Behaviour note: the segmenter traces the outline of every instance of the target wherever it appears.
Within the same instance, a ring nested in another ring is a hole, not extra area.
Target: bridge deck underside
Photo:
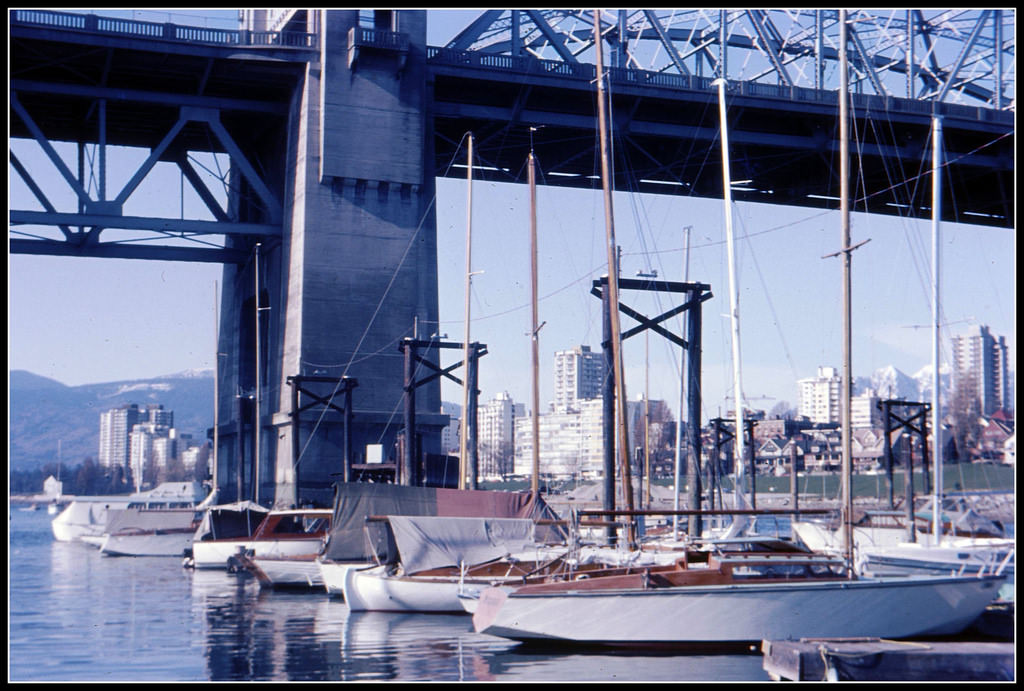
[[[473,131],[481,170],[473,173],[476,178],[521,183],[526,181],[525,163],[532,141],[546,184],[600,189],[595,88],[585,84],[477,76],[450,70],[436,70],[433,83],[436,174],[463,177],[465,171],[450,168],[464,132]],[[730,168],[733,181],[747,181],[732,191],[734,200],[838,209],[839,173],[838,107],[835,103],[814,104],[729,94]],[[721,198],[722,188],[717,93],[632,87],[619,88],[611,86],[615,190]],[[927,115],[871,111],[856,107],[851,128],[851,188],[855,196],[853,210],[930,219],[931,118]],[[944,220],[1011,227],[1014,194],[1013,135],[992,126],[943,118],[946,158]]]
[[[186,45],[136,39],[101,40],[86,34],[70,37],[64,32],[19,29],[11,32],[10,87],[50,141],[96,142],[99,136],[97,99],[106,97],[107,144],[154,148],[179,118],[181,106],[213,109],[244,151],[264,150],[268,139],[284,135],[288,106],[310,56],[296,53],[261,60],[236,48]],[[436,174],[461,177],[465,172],[451,166],[464,133],[474,131],[481,179],[525,183],[525,163],[531,138],[541,164],[542,184],[599,189],[595,89],[587,80],[464,69],[430,64],[428,71],[433,102],[429,116],[435,135]],[[661,194],[721,198],[718,103],[714,92],[611,84],[616,189]],[[732,180],[749,182],[734,188],[734,199],[822,208],[838,207],[838,115],[835,103],[806,103],[780,99],[729,95]],[[925,218],[930,216],[930,117],[926,114],[854,108],[851,172],[855,211]],[[944,117],[945,179],[944,220],[1012,227],[1014,215],[1014,139],[1012,127]],[[220,143],[202,122],[189,122],[177,136],[168,158],[185,151],[223,151]],[[30,137],[32,132],[11,112],[10,137]]]

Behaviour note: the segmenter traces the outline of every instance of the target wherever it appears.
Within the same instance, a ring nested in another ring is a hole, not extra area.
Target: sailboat
[[[971,624],[994,598],[1005,576],[988,574],[975,577],[898,576],[865,578],[854,575],[849,552],[842,560],[822,554],[799,555],[738,553],[726,556],[710,555],[706,562],[691,565],[683,559],[670,569],[646,569],[629,575],[485,589],[481,592],[472,621],[476,632],[518,640],[537,640],[609,645],[728,643],[807,637],[868,637],[897,638],[958,633]],[[843,151],[844,301],[848,307],[849,251],[846,197],[846,13],[840,12],[840,49],[842,76],[840,117]],[[599,11],[595,11],[594,26],[600,104],[603,63]],[[722,116],[723,158],[727,160],[724,80],[717,83]],[[851,466],[848,452],[844,464],[844,497],[849,508]],[[742,390],[736,386],[737,422],[742,422]],[[848,328],[844,328],[844,370],[849,368]],[[733,358],[739,353],[734,321]],[[728,200],[729,180],[725,179],[724,200]],[[843,518],[851,525],[848,507]],[[844,543],[852,552],[852,539]],[[743,438],[740,426],[735,439]],[[843,421],[849,428],[848,412]]]

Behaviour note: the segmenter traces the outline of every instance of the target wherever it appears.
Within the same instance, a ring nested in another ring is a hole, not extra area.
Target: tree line
[[[62,481],[62,493],[66,495],[114,495],[135,492],[135,484],[130,468],[119,467],[107,468],[98,464],[93,458],[88,457],[81,464],[72,466],[62,463],[49,463],[34,469],[22,470],[11,470],[9,476],[9,495],[30,495],[43,493],[45,479],[52,476]],[[177,463],[151,477],[144,478],[149,485],[167,481],[204,481],[208,475],[206,465],[201,463],[191,472]]]

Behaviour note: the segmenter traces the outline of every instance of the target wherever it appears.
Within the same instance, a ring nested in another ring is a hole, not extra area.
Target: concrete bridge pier
[[[290,19],[320,33],[321,59],[310,63],[293,99],[281,166],[284,172],[283,239],[279,247],[261,247],[261,357],[260,465],[257,473],[251,469],[255,429],[243,422],[236,438],[220,436],[221,478],[227,480],[241,468],[244,480],[240,498],[253,498],[252,479],[258,473],[260,502],[286,506],[301,503],[331,504],[332,483],[343,478],[344,415],[305,396],[299,406],[315,404],[301,414],[298,444],[293,440],[291,375],[358,379],[352,398],[352,463],[361,465],[378,447],[385,462],[394,461],[396,435],[402,429],[403,361],[397,345],[403,338],[436,332],[438,316],[436,230],[431,128],[427,118],[426,11],[375,11],[372,16],[353,10],[293,10]],[[222,361],[220,420],[239,420],[237,401],[251,400],[255,389],[255,269],[251,261],[246,266],[225,268],[221,327]],[[418,390],[418,431],[424,453],[440,453],[440,432],[448,417],[440,414],[440,384]],[[314,396],[342,405],[341,387],[321,382]],[[269,11],[247,11],[251,28],[259,30]],[[301,465],[301,486],[296,486],[296,463]]]

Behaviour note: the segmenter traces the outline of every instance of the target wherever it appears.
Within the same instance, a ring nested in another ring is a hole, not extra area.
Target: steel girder
[[[833,10],[736,10],[678,9],[674,10],[604,10],[601,14],[601,34],[612,50],[625,56],[615,65],[666,73],[723,77],[733,81],[758,82],[814,88],[835,88],[838,83],[838,12]],[[1001,109],[1015,107],[1015,10],[849,10],[851,91],[977,105]],[[450,41],[445,48],[511,55],[530,54],[538,58],[571,62],[593,61],[593,10],[491,11],[485,12]]]
[[[69,36],[62,41],[60,32],[22,27],[12,33],[10,96],[10,135],[13,140],[31,140],[35,147],[10,147],[11,170],[25,184],[37,208],[21,200],[9,213],[9,250],[15,253],[233,263],[247,261],[247,245],[279,241],[282,233],[283,182],[279,166],[272,163],[284,148],[290,98],[305,56],[290,63],[267,65],[239,72],[230,47],[187,52],[134,38]],[[175,165],[183,183],[199,197],[206,212],[185,218],[146,213],[125,213],[140,185],[159,162]],[[110,147],[142,148],[144,155],[120,189],[108,191]],[[214,154],[230,162],[230,173],[209,168],[210,157],[196,154]],[[77,156],[57,151],[66,143],[76,144]],[[24,156],[30,151],[35,167]]]

